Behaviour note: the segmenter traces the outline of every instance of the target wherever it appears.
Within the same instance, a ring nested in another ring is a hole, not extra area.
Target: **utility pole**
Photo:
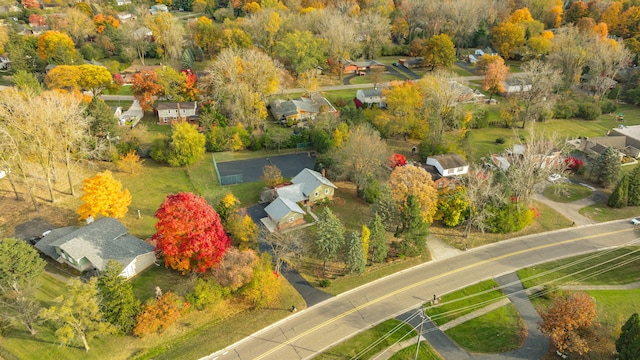
[[[421,321],[419,329],[420,329],[417,338],[416,351],[415,356],[415,360],[419,359],[418,358],[419,352],[419,348],[421,336],[422,335],[423,325],[425,321],[426,318],[424,317],[426,316],[423,308],[422,307],[419,311],[419,316],[421,317]]]

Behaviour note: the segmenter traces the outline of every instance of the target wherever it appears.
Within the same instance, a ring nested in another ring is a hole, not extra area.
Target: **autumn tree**
[[[78,71],[77,66],[69,65],[59,65],[49,71],[46,75],[44,81],[48,89],[63,89],[68,91],[77,90],[80,88],[79,81],[80,83],[81,72]]]
[[[106,67],[100,65],[84,64],[77,67],[80,73],[80,78],[78,83],[81,89],[89,91],[93,97],[100,96],[100,93],[112,83],[112,76]]]
[[[552,343],[555,348],[562,352],[566,351],[578,353],[580,356],[586,353],[590,350],[584,335],[589,331],[596,316],[596,310],[594,302],[588,294],[582,292],[578,292],[564,296],[559,296],[555,298],[553,303],[546,312],[541,313],[542,323],[538,325],[542,333],[550,338]]]
[[[432,223],[435,214],[437,210],[437,192],[435,188],[430,174],[424,168],[411,165],[407,165],[402,167],[398,167],[393,170],[389,179],[389,184],[393,197],[399,205],[401,210],[407,206],[408,197],[412,195],[416,196],[415,200],[419,207],[422,220],[427,223]]]
[[[586,74],[586,82],[593,91],[595,97],[599,99],[603,98],[615,82],[614,78],[621,69],[628,66],[631,61],[631,54],[622,41],[616,41],[612,39],[595,37],[592,43],[591,54],[586,62],[589,70]]]
[[[88,36],[96,33],[96,29],[92,20],[91,17],[81,10],[76,8],[68,8],[65,13],[65,24],[64,29],[69,36],[70,36],[74,43],[81,43]]]
[[[383,96],[385,96],[388,111],[375,117],[372,122],[385,136],[391,136],[397,134],[402,134],[405,138],[410,137],[416,139],[422,138],[427,131],[427,124],[421,117],[420,110],[423,106],[423,97],[419,87],[414,82],[392,82],[388,88],[383,90]]]
[[[438,216],[442,221],[443,224],[448,227],[454,227],[462,223],[465,219],[464,213],[468,211],[469,207],[469,200],[466,195],[466,188],[459,186],[452,190],[445,191],[439,196],[438,205]]]
[[[456,60],[456,51],[453,43],[447,34],[439,34],[441,35],[436,35],[427,40],[425,44],[425,50],[424,63],[428,66],[430,66],[432,70],[436,68],[450,68]]]
[[[45,32],[38,37],[37,53],[46,63],[53,64],[71,64],[78,56],[75,49],[75,45],[72,39],[67,35],[58,31],[51,30]]]
[[[244,210],[232,214],[229,221],[227,221],[227,231],[232,241],[232,245],[237,247],[243,250],[256,247],[259,233],[259,230],[257,226],[250,216],[246,214]]]
[[[136,323],[136,319],[141,309],[140,301],[135,296],[132,285],[121,275],[123,267],[120,263],[115,260],[109,260],[104,271],[98,281],[99,290],[102,300],[100,304],[105,320],[115,326],[120,334],[127,334],[131,332]]]
[[[633,313],[622,327],[620,336],[616,341],[617,358],[621,360],[633,360],[640,352],[640,319],[637,313]]]
[[[508,21],[504,21],[492,28],[491,33],[492,44],[503,58],[508,59],[514,56],[517,49],[525,43],[525,29],[519,24]]]
[[[250,282],[253,278],[254,274],[253,270],[258,262],[258,257],[254,251],[249,249],[242,251],[232,246],[224,255],[219,263],[212,267],[210,271],[212,275],[218,282],[222,286],[229,289],[231,292],[235,292]]]
[[[167,66],[157,71],[157,80],[162,89],[159,95],[168,100],[178,102],[186,101],[185,93],[187,78],[185,74],[177,71],[169,66]]]
[[[108,169],[103,172],[99,173],[92,177],[84,179],[82,191],[85,193],[80,199],[84,202],[77,211],[80,220],[99,215],[116,218],[122,218],[127,212],[132,200],[130,193],[127,189],[122,190],[122,184],[117,180],[113,178],[112,174]]]
[[[363,255],[363,248],[362,243],[361,234],[356,231],[351,231],[346,237],[346,244],[345,263],[351,273],[355,273],[360,274],[365,270],[366,263],[366,259]]]
[[[360,233],[360,238],[362,246],[362,254],[365,264],[366,264],[368,260],[369,248],[371,233],[371,231],[367,225],[362,225],[362,229]]]
[[[55,335],[60,343],[65,346],[70,344],[76,340],[81,340],[86,352],[90,349],[88,340],[101,335],[107,335],[113,333],[114,329],[112,325],[105,321],[103,314],[100,309],[100,298],[97,283],[97,278],[93,277],[89,281],[84,283],[79,279],[74,279],[69,282],[67,295],[58,297],[55,301],[59,305],[54,305],[40,312],[40,316],[44,319],[53,322],[56,327]]]
[[[273,165],[267,165],[263,167],[263,172],[262,179],[264,182],[266,187],[272,188],[278,185],[282,184],[283,180],[282,174],[280,170],[277,166]]]
[[[357,40],[358,36],[358,31],[352,24],[352,18],[346,14],[330,9],[325,9],[323,15],[319,21],[319,36],[325,40],[328,59],[332,60],[333,67],[334,72],[338,74],[339,78],[343,77],[342,64],[344,59],[350,59],[359,50],[360,44]]]
[[[140,159],[140,157],[135,151],[131,150],[125,155],[120,155],[118,161],[117,166],[120,171],[125,171],[131,174],[138,172],[142,169],[142,164],[144,161],[144,159]]]
[[[0,240],[0,303],[3,307],[0,312],[0,318],[14,322],[25,326],[32,336],[36,334],[35,324],[38,318],[38,313],[40,306],[36,296],[36,291],[40,285],[38,279],[43,273],[46,262],[41,259],[37,251],[24,241],[12,238],[5,238]]]
[[[131,84],[131,89],[135,98],[139,103],[144,112],[152,108],[154,101],[153,97],[161,93],[162,92],[162,88],[158,81],[157,73],[152,70],[147,70],[135,73],[132,77]]]
[[[529,91],[521,91],[517,93],[521,109],[520,114],[522,121],[522,128],[526,127],[527,122],[544,120],[546,116],[550,113],[555,102],[555,91],[560,82],[560,72],[548,63],[538,60],[532,60],[525,63],[521,66],[522,76],[517,78],[523,88],[526,85],[530,86]]]
[[[489,102],[495,93],[505,92],[504,82],[509,74],[509,68],[505,64],[503,59],[499,58],[498,60],[490,63],[487,67],[482,87],[484,91],[488,91],[490,94]]]
[[[192,165],[203,157],[205,152],[205,136],[197,131],[197,129],[191,124],[185,121],[172,124],[172,132],[171,137],[167,151],[167,163],[171,166],[175,167]]]
[[[324,62],[324,50],[325,44],[324,40],[314,37],[312,33],[308,31],[300,31],[296,30],[285,35],[282,40],[278,42],[274,48],[274,54],[279,58],[285,61],[289,64],[292,71],[298,76],[307,70],[312,69]]]
[[[360,18],[360,22],[363,29],[367,29],[367,35],[362,44],[363,49],[362,51],[366,58],[371,59],[377,58],[377,57],[382,46],[388,42],[391,27],[389,18],[375,12],[365,12]]]
[[[463,181],[470,204],[468,217],[466,221],[466,226],[464,234],[465,240],[469,235],[472,228],[477,229],[484,233],[487,228],[487,220],[491,215],[491,205],[504,197],[505,190],[503,184],[499,182],[495,179],[495,172],[491,171],[486,171],[471,168],[468,176],[463,177]]]
[[[362,196],[362,191],[366,183],[371,177],[375,177],[385,163],[388,156],[388,152],[386,144],[380,137],[378,132],[366,124],[361,124],[352,129],[349,138],[341,148],[334,150],[334,154],[333,158],[337,160],[335,164],[337,171],[355,184],[358,196]]]
[[[341,222],[328,207],[325,207],[320,214],[316,223],[316,240],[315,244],[318,255],[323,259],[323,277],[326,273],[326,262],[334,259],[345,240],[345,228]]]
[[[222,257],[230,245],[230,239],[225,233],[220,222],[220,217],[211,206],[207,204],[205,199],[192,193],[169,194],[155,215],[158,220],[156,224],[156,232],[152,238],[156,243],[156,251],[160,252],[163,256],[167,267],[180,271],[184,274],[188,272],[203,272],[215,265]]]
[[[281,289],[281,283],[277,274],[272,270],[272,261],[271,256],[267,253],[262,253],[259,258],[257,263],[253,271],[253,277],[251,281],[242,292],[244,297],[251,303],[254,309],[259,309],[271,306],[275,303],[279,296]]]
[[[583,50],[592,47],[591,43],[594,37],[581,33],[576,27],[563,27],[555,35],[552,42],[552,48],[548,60],[552,65],[559,69],[562,76],[562,86],[566,89],[579,82],[583,69],[586,64],[589,57],[589,52]]]
[[[173,17],[172,14],[167,12],[168,13],[159,13],[154,16],[146,17],[144,20],[145,25],[152,31],[159,53],[165,61],[176,65],[182,53],[183,48],[182,48],[184,32],[184,28],[178,19]]]
[[[133,330],[133,335],[141,337],[160,332],[162,332],[179,320],[182,314],[183,306],[178,296],[172,292],[168,292],[156,298],[150,299],[143,305],[140,313],[136,320],[136,324]]]
[[[299,231],[288,231],[286,232],[276,232],[265,234],[263,242],[267,245],[273,257],[274,263],[274,271],[281,274],[283,266],[290,268],[295,268],[307,251],[303,240],[302,235]]]

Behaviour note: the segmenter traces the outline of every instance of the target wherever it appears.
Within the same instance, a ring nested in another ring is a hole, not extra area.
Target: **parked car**
[[[547,180],[551,182],[555,182],[561,179],[563,177],[559,174],[555,173],[548,176]]]
[[[400,65],[400,63],[398,62],[394,62],[392,65],[396,67],[399,67]]]
[[[634,225],[636,225],[640,224],[640,217],[637,217],[632,219],[631,220],[630,222]]]

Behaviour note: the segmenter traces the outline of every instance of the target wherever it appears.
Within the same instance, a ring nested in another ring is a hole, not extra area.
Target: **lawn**
[[[364,75],[366,76],[356,76],[352,78],[351,78],[349,83],[354,85],[359,84],[371,84],[374,82],[373,81],[369,75]],[[393,75],[388,73],[385,73],[380,76],[379,82],[386,83],[384,82],[398,81],[402,81],[403,79],[401,77]]]
[[[547,187],[544,191],[544,196],[548,198],[553,201],[561,203],[566,203],[576,201],[588,197],[592,195],[592,191],[585,187],[578,184],[565,182],[563,183],[553,184]]]
[[[513,304],[510,303],[505,306],[499,308],[481,316],[477,317],[445,331],[448,336],[463,348],[471,352],[478,353],[500,353],[505,352],[519,348],[526,340],[526,326],[522,320],[519,313]]]
[[[517,272],[525,288],[530,288],[537,285],[550,284],[555,286],[564,284],[587,285],[613,285],[626,284],[640,281],[640,258],[637,257],[638,247],[599,251],[586,255],[559,260],[522,269]],[[608,266],[618,264],[623,266],[606,271]],[[583,269],[589,269],[587,272],[578,272]],[[626,260],[635,260],[636,260],[627,263]],[[600,273],[600,269],[605,272]]]
[[[425,312],[430,316],[434,323],[440,326],[459,317],[489,305],[502,299],[505,295],[494,280],[487,280],[456,291],[445,295],[441,299],[442,303],[438,305],[428,306]]]
[[[395,343],[410,339],[417,335],[412,326],[394,319],[391,319],[360,333],[349,339],[325,351],[325,352],[314,358],[316,360],[343,359],[368,359],[372,358],[377,354]]]
[[[437,360],[442,359],[430,346],[426,341],[420,341],[420,347],[417,359],[422,360]],[[393,360],[411,360],[415,359],[415,344],[404,348],[393,355],[390,359]]]
[[[334,182],[337,187],[334,194],[334,200],[327,205],[315,205],[311,209],[317,216],[321,213],[325,206],[328,206],[333,213],[341,220],[347,231],[360,231],[363,225],[369,224],[370,219],[369,204],[362,199],[356,196],[356,192],[355,185],[345,182]]]
[[[640,215],[640,207],[635,206],[631,206],[618,209],[616,208],[610,208],[605,204],[597,203],[581,208],[579,211],[580,214],[591,219],[595,220],[599,222],[603,222],[615,220],[635,217]]]

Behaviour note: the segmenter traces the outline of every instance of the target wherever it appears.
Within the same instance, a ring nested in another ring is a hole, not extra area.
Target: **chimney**
[[[321,175],[324,177],[326,177],[326,173],[325,168],[322,168],[321,171]]]

